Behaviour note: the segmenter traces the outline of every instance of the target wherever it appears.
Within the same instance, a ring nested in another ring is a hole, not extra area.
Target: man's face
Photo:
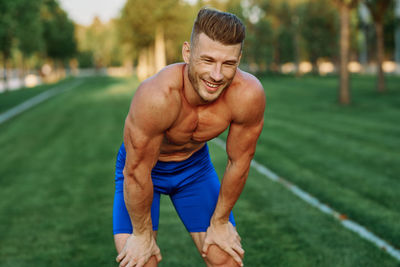
[[[200,98],[205,102],[211,102],[216,100],[221,94],[231,83],[235,75],[241,56],[241,44],[229,45],[225,45],[217,41],[214,41],[205,34],[201,33],[195,43],[190,49],[190,53],[188,65],[188,73],[189,79]]]

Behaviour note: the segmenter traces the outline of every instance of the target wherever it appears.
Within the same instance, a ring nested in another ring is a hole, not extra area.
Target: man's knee
[[[207,257],[206,258],[209,264],[213,267],[236,267],[240,265],[231,257],[231,256],[216,245],[211,245],[208,249]]]
[[[157,267],[158,265],[158,264],[156,256],[153,255],[149,260],[144,266],[145,267]]]

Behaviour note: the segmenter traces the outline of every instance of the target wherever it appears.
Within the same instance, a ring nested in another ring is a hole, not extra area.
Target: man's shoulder
[[[136,117],[136,120],[144,117],[144,124],[158,124],[157,128],[161,127],[163,129],[169,127],[178,116],[181,105],[181,98],[179,86],[182,84],[182,79],[178,73],[182,71],[183,65],[181,64],[174,64],[166,67],[155,75],[147,79],[140,84],[133,98],[129,114]]]
[[[177,63],[165,67],[156,74],[142,82],[139,87],[136,94],[139,98],[144,99],[147,101],[156,102],[161,101],[166,102],[167,105],[174,104],[180,101],[180,90],[182,89],[183,81],[182,73],[184,65],[183,63]]]
[[[264,89],[261,83],[258,78],[251,74],[242,70],[238,69],[234,79],[231,86],[228,90],[228,95],[231,100],[235,102],[235,105],[238,104],[237,102],[244,104],[249,104],[254,101],[256,102],[263,101],[265,97]]]
[[[265,95],[263,87],[259,80],[253,75],[239,69],[238,70],[230,88],[228,88],[226,96],[227,102],[231,109],[233,121],[237,123],[244,123],[249,122],[259,117],[264,113],[265,105]]]
[[[177,64],[172,64],[165,67],[157,73],[148,79],[142,82],[141,86],[155,88],[159,90],[177,90],[182,89],[183,83],[183,71],[185,64],[183,63],[175,63]]]

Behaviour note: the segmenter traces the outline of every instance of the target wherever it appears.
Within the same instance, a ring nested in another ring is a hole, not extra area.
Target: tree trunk
[[[360,50],[359,56],[359,60],[363,68],[363,72],[367,67],[368,63],[368,44],[367,40],[368,36],[367,25],[362,25],[361,33],[361,37],[359,41],[359,52]]]
[[[316,59],[314,59],[311,61],[312,67],[312,72],[310,72],[314,75],[319,75],[319,71],[318,64]]]
[[[8,76],[7,67],[8,67],[7,64],[9,56],[8,57],[7,53],[3,52],[3,78],[4,88],[4,92],[7,92],[8,90],[8,79],[7,74]]]
[[[19,77],[21,85],[22,89],[23,88],[27,87],[25,85],[25,74],[26,76],[25,68],[25,58],[23,54],[21,56],[21,63],[20,67],[18,71],[19,71]]]
[[[275,40],[273,50],[274,48],[273,57],[273,61],[270,67],[271,71],[274,72],[279,72],[280,68],[280,56],[279,45],[279,41],[277,40]],[[258,63],[258,68],[260,65],[260,63]]]
[[[300,38],[299,31],[296,31],[295,34],[294,39],[295,51],[295,73],[296,77],[299,77],[301,75],[299,67],[300,65]]]
[[[358,11],[361,23],[360,30],[360,37],[361,37],[358,44],[360,53],[359,54],[359,60],[363,68],[363,71],[365,71],[367,67],[368,61],[368,41],[367,43],[368,37],[368,25],[370,22],[370,17],[368,8],[366,7],[364,3],[360,3]]]
[[[400,0],[396,0],[395,7],[395,16],[396,20],[395,33],[395,60],[397,64],[397,70],[400,74]]]
[[[400,18],[397,18],[397,23],[395,33],[395,61],[399,70],[400,73]]]
[[[155,42],[155,71],[157,72],[159,71],[166,66],[166,54],[165,45],[164,32],[163,27],[160,25],[156,27]]]
[[[378,77],[378,81],[377,86],[378,92],[384,92],[385,90],[385,85],[384,74],[382,66],[384,59],[384,44],[383,23],[383,19],[382,19],[375,21],[375,26],[377,38],[377,61]]]
[[[154,45],[152,45],[147,48],[147,52],[148,60],[147,58],[148,64],[148,76],[146,77],[149,77],[155,74],[156,73],[155,58],[155,49]]]
[[[349,79],[348,63],[349,61],[349,21],[350,9],[347,5],[342,3],[340,6],[340,77],[339,100],[339,104],[346,105],[350,104]]]
[[[155,50],[154,46],[150,46],[141,49],[139,54],[137,70],[137,75],[140,81],[142,81],[146,79],[155,74],[155,59],[154,54]]]
[[[147,48],[142,48],[139,53],[138,63],[137,70],[137,75],[140,81],[142,81],[146,79],[148,75],[148,63]]]
[[[300,61],[300,35],[299,22],[299,18],[296,14],[296,16],[293,16],[292,20],[293,26],[293,43],[294,55],[295,69],[295,73],[296,77],[300,76],[300,74],[301,74],[299,69]]]

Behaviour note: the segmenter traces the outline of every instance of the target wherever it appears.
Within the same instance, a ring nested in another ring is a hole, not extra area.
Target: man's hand
[[[136,235],[136,236],[132,234],[127,240],[125,245],[121,253],[117,256],[116,261],[120,263],[119,267],[131,267],[135,266],[138,267],[142,267],[150,260],[151,256],[155,255],[158,263],[162,259],[159,247],[157,245],[153,235],[151,234]]]
[[[223,250],[229,254],[240,266],[243,266],[242,258],[244,257],[244,251],[241,246],[240,240],[241,240],[239,235],[233,225],[229,222],[227,223],[219,224],[215,224],[211,223],[207,230],[205,239],[204,244],[202,250],[202,256],[206,257],[210,245],[214,244],[218,246]]]

